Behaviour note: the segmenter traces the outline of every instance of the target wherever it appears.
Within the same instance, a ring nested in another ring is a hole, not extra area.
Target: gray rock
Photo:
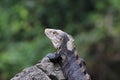
[[[29,67],[25,69],[21,72],[17,74],[11,79],[9,80],[65,80],[65,77],[64,77],[60,66],[57,64],[54,65],[53,63],[49,61],[49,58],[45,57],[40,61],[40,62],[33,66]]]

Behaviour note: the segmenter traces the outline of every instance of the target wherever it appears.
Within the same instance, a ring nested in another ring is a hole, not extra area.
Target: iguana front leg
[[[55,54],[51,53],[49,53],[46,55],[50,60],[51,62],[56,63],[60,63],[58,62],[62,60],[62,59],[60,55],[61,54],[53,53]]]

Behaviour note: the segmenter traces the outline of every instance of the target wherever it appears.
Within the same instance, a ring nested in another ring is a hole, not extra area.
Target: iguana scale
[[[71,37],[73,36],[71,36],[65,32],[61,30],[55,29],[47,29],[49,28],[45,29],[45,32],[46,36],[50,39],[54,46],[57,50],[56,54],[48,54],[47,57],[54,63],[59,63],[62,69],[64,75],[67,80],[91,80],[90,76],[87,71],[85,61],[81,58],[79,58],[77,51],[74,44],[74,39]]]

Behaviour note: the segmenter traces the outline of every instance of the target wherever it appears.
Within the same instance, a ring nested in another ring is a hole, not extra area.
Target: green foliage
[[[25,68],[34,64],[46,55],[47,53],[56,51],[55,50],[51,43],[44,34],[44,29],[47,27],[54,28],[58,28],[63,30],[67,32],[72,35],[75,39],[75,43],[79,52],[81,57],[84,57],[87,62],[88,66],[88,71],[89,69],[93,80],[119,80],[119,76],[120,72],[118,67],[120,67],[119,62],[120,64],[120,60],[118,56],[120,55],[120,35],[119,37],[120,31],[120,7],[119,5],[120,1],[118,0],[102,0],[98,1],[94,0],[43,0],[18,0],[20,1],[14,0],[1,0],[0,3],[0,80],[7,80],[14,76],[15,74],[19,72]]]

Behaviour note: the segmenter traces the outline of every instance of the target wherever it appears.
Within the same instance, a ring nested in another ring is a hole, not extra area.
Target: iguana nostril
[[[46,35],[49,29],[47,27],[45,30],[45,33]]]

